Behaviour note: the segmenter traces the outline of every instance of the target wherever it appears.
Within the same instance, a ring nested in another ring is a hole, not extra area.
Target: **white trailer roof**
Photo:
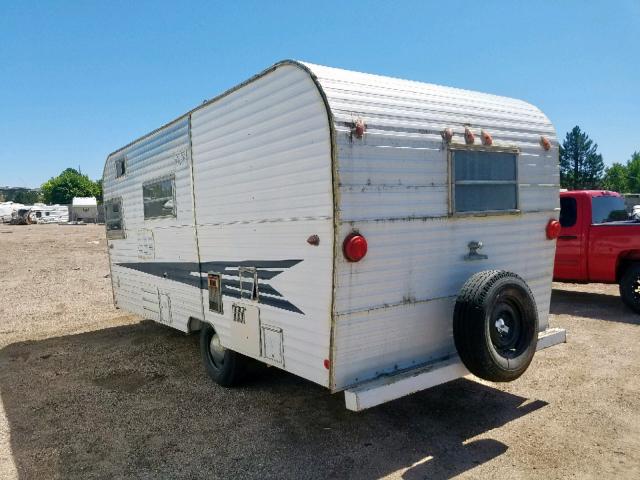
[[[72,201],[72,206],[95,206],[97,205],[97,201],[95,197],[74,197]]]
[[[355,117],[361,116],[367,123],[376,124],[373,129],[367,129],[368,134],[377,131],[394,131],[401,135],[435,135],[440,138],[443,124],[452,129],[455,135],[463,139],[465,127],[475,127],[481,124],[496,141],[493,145],[531,143],[539,146],[540,135],[546,136],[553,144],[556,136],[554,127],[546,116],[536,107],[524,101],[480,92],[351,71],[304,63],[316,79],[327,99],[336,127],[351,125]]]
[[[524,101],[507,97],[426,83],[352,71],[292,60],[284,60],[213,98],[157,129],[112,152],[109,157],[200,109],[224,97],[283,65],[298,66],[310,74],[324,97],[336,127],[350,127],[355,119],[361,117],[369,124],[375,123],[375,128],[367,129],[368,134],[377,131],[393,131],[402,136],[411,135],[432,135],[440,137],[443,124],[452,129],[455,137],[463,138],[465,127],[482,125],[495,140],[494,145],[539,144],[541,135],[545,136],[553,147],[557,146],[555,129],[549,119],[536,107]]]

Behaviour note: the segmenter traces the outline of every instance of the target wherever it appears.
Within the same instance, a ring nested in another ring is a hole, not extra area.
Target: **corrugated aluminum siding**
[[[337,243],[341,241],[355,228],[368,239],[369,253],[360,263],[350,263],[337,255],[334,315],[333,374],[332,387],[339,389],[385,373],[419,364],[454,352],[451,322],[455,298],[465,280],[477,271],[496,268],[512,271],[523,277],[533,290],[539,310],[541,330],[547,325],[555,243],[545,239],[544,227],[549,219],[557,216],[559,180],[557,143],[553,126],[538,109],[522,101],[457,89],[312,65],[307,65],[318,79],[330,105],[336,133],[337,209]],[[480,129],[486,129],[493,137],[493,145],[519,149],[518,172],[520,214],[463,217],[449,216],[449,181],[447,151],[440,133],[445,127],[454,129],[454,143],[463,144],[464,127],[470,127],[480,145]],[[483,241],[487,261],[464,261],[469,241]],[[358,117],[365,121],[367,129],[363,140],[351,135],[351,126]],[[541,134],[553,143],[550,151],[544,151],[539,144]]]
[[[180,262],[197,262],[197,252],[194,227],[191,170],[190,163],[189,119],[184,117],[110,155],[106,162],[103,179],[104,200],[121,197],[126,235],[126,239],[110,241],[110,255],[116,304],[120,307],[149,319],[160,321],[159,308],[160,294],[169,294],[171,306],[171,325],[186,332],[190,317],[202,318],[202,308],[199,289],[171,279],[171,273],[165,278],[122,266],[127,263]],[[175,217],[144,220],[142,185],[147,182],[171,176],[175,176]],[[126,174],[116,179],[115,161],[125,157]]]
[[[326,386],[329,382],[329,372],[322,364],[329,354],[331,323],[333,236],[333,199],[332,195],[330,126],[321,95],[308,73],[294,65],[282,65],[218,100],[192,113],[192,136],[196,207],[201,262],[247,262],[252,265],[265,261],[301,260],[295,266],[286,269],[266,282],[280,294],[276,297],[265,290],[259,303],[261,324],[283,329],[284,369]],[[226,296],[223,316],[205,308],[205,319],[213,324],[226,347],[248,354],[231,334],[232,304],[236,299]],[[303,313],[275,306],[270,301],[288,301]],[[320,236],[320,245],[312,246],[306,240],[313,234]],[[230,271],[225,271],[223,282],[237,280]],[[207,292],[203,290],[203,303],[208,306]]]

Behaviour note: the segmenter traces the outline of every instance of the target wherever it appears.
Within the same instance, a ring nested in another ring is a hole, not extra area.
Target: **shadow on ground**
[[[532,401],[463,379],[357,414],[345,410],[343,396],[276,369],[262,369],[252,375],[245,386],[230,391],[214,385],[204,373],[200,363],[197,340],[150,322],[40,341],[11,344],[0,351],[0,393],[10,428],[12,455],[21,478],[112,478],[116,477],[173,478],[374,478],[402,470],[403,479],[449,478],[503,454],[509,446],[492,439],[471,440],[475,437],[547,405],[539,400]]]
[[[552,292],[550,311],[551,314],[559,315],[563,314],[601,320],[612,321],[631,324],[640,324],[640,316],[626,307],[619,296],[599,293],[584,292],[558,289],[554,288]]]

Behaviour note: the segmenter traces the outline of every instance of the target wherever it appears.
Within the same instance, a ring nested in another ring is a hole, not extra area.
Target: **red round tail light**
[[[358,233],[352,233],[345,238],[343,245],[343,252],[348,261],[355,262],[359,261],[367,254],[367,242],[365,238]]]
[[[561,228],[561,225],[559,221],[554,219],[550,219],[546,227],[546,235],[548,239],[555,239],[559,236]]]

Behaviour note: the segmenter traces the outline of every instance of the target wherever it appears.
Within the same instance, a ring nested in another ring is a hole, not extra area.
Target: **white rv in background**
[[[10,201],[6,202],[0,202],[0,223],[8,223],[12,221],[13,213],[18,211],[19,209],[24,207],[24,205],[19,203],[12,202]]]
[[[98,219],[98,214],[97,199],[94,197],[73,197],[69,213],[69,220],[74,222],[97,223]]]
[[[522,101],[491,95],[285,60],[108,156],[103,178],[107,232],[115,305],[185,332],[200,331],[202,356],[209,375],[223,386],[239,381],[248,356],[345,394],[347,409],[360,410],[470,373],[492,381],[511,381],[525,372],[536,350],[565,340],[564,330],[549,328],[548,320],[559,201],[558,146],[553,126],[540,110]]]
[[[22,206],[13,211],[11,223],[24,224],[37,224],[60,223],[67,223],[69,220],[69,213],[67,205],[48,205],[41,203],[37,203],[33,205]]]

